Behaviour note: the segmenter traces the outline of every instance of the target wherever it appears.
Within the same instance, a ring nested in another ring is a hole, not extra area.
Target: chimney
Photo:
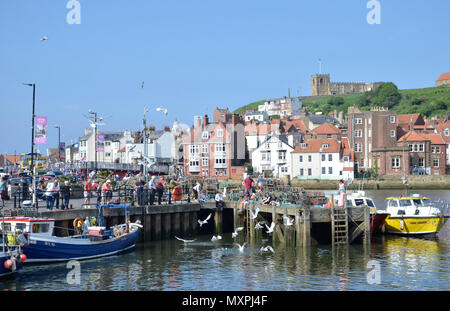
[[[155,131],[155,125],[150,125],[149,127],[148,125],[148,130],[151,131]]]
[[[164,126],[164,131],[166,132],[170,132],[171,131],[169,126],[165,125],[167,126]]]
[[[203,127],[204,129],[208,126],[209,122],[208,115],[204,115]]]
[[[201,116],[194,116],[194,127],[197,128],[201,127]]]

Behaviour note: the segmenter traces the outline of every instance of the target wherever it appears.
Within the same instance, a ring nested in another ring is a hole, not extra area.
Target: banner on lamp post
[[[47,144],[47,117],[41,116],[36,116],[35,122],[36,126],[35,133],[35,139],[34,143],[37,144]]]
[[[97,152],[104,152],[104,143],[105,135],[103,134],[98,134],[97,137]]]
[[[61,157],[62,156],[65,156],[65,142],[60,142],[59,148],[60,152]]]

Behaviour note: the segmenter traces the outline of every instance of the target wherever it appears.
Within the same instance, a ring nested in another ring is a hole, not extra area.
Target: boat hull
[[[383,225],[385,225],[386,218],[390,215],[387,213],[379,213],[371,215],[370,224],[371,235],[372,234],[378,234],[382,233]]]
[[[83,240],[74,238],[59,238],[55,237],[43,238],[36,238],[30,237],[30,242],[27,248],[23,249],[23,253],[27,256],[27,263],[64,261],[73,260],[82,260],[95,258],[117,254],[133,248],[136,245],[138,237],[138,231],[136,230],[122,236],[100,241],[90,241],[86,239]]]
[[[440,230],[447,220],[447,218],[442,216],[416,217],[409,216],[411,217],[387,217],[385,225],[385,232],[388,233],[404,235],[415,235],[436,234]]]

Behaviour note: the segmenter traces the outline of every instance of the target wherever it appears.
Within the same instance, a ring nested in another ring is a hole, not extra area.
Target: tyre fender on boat
[[[73,223],[73,227],[79,229],[81,229],[83,227],[83,223],[84,223],[82,219],[79,217],[78,217],[74,219]]]
[[[18,235],[16,239],[19,244],[21,248],[25,248],[29,245],[28,234],[28,233],[24,232],[26,233],[20,233],[22,234]]]
[[[403,230],[404,230],[404,221],[402,217],[400,220],[400,229]]]

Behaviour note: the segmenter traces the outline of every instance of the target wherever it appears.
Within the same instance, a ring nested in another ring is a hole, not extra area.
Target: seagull
[[[238,234],[238,232],[243,230],[245,228],[241,227],[239,227],[234,230],[236,231],[232,233],[232,238],[236,238]]]
[[[264,252],[271,251],[273,253],[274,253],[274,249],[269,245],[265,247],[261,247],[260,252]]]
[[[227,189],[225,186],[223,192],[223,197],[226,198],[226,195]]]
[[[175,238],[185,243],[190,243],[195,241],[195,239],[193,240],[185,240],[178,237],[176,235]]]
[[[211,239],[212,242],[214,242],[218,240],[221,240],[223,238],[219,235],[215,236],[214,235]]]
[[[144,88],[144,80],[141,84],[141,88]]]
[[[256,219],[258,214],[260,210],[258,206],[255,211],[254,213],[251,209],[250,211],[252,216],[252,219]]]
[[[242,246],[240,244],[236,243],[235,246],[236,244],[239,248],[239,251],[242,252],[244,251],[244,248],[246,244],[246,242],[244,242]]]
[[[44,41],[48,40],[48,37],[46,36],[42,37],[40,40],[41,42]]]
[[[210,213],[206,219],[202,221],[203,220],[198,220],[198,223],[200,224],[200,228],[203,224],[206,224],[211,217],[213,215],[211,214]]]
[[[164,113],[166,116],[168,113],[168,112],[167,108],[162,107],[158,107],[157,109],[156,107],[156,111],[160,111]]]
[[[283,218],[285,221],[285,226],[290,226],[294,223],[294,219],[291,220],[290,218],[284,215]]]
[[[275,227],[275,223],[273,222],[272,221],[270,228],[266,225],[268,224],[265,225],[268,230],[267,233],[272,233]]]
[[[258,222],[255,227],[255,230],[261,229],[265,228],[260,224],[262,223]]]

